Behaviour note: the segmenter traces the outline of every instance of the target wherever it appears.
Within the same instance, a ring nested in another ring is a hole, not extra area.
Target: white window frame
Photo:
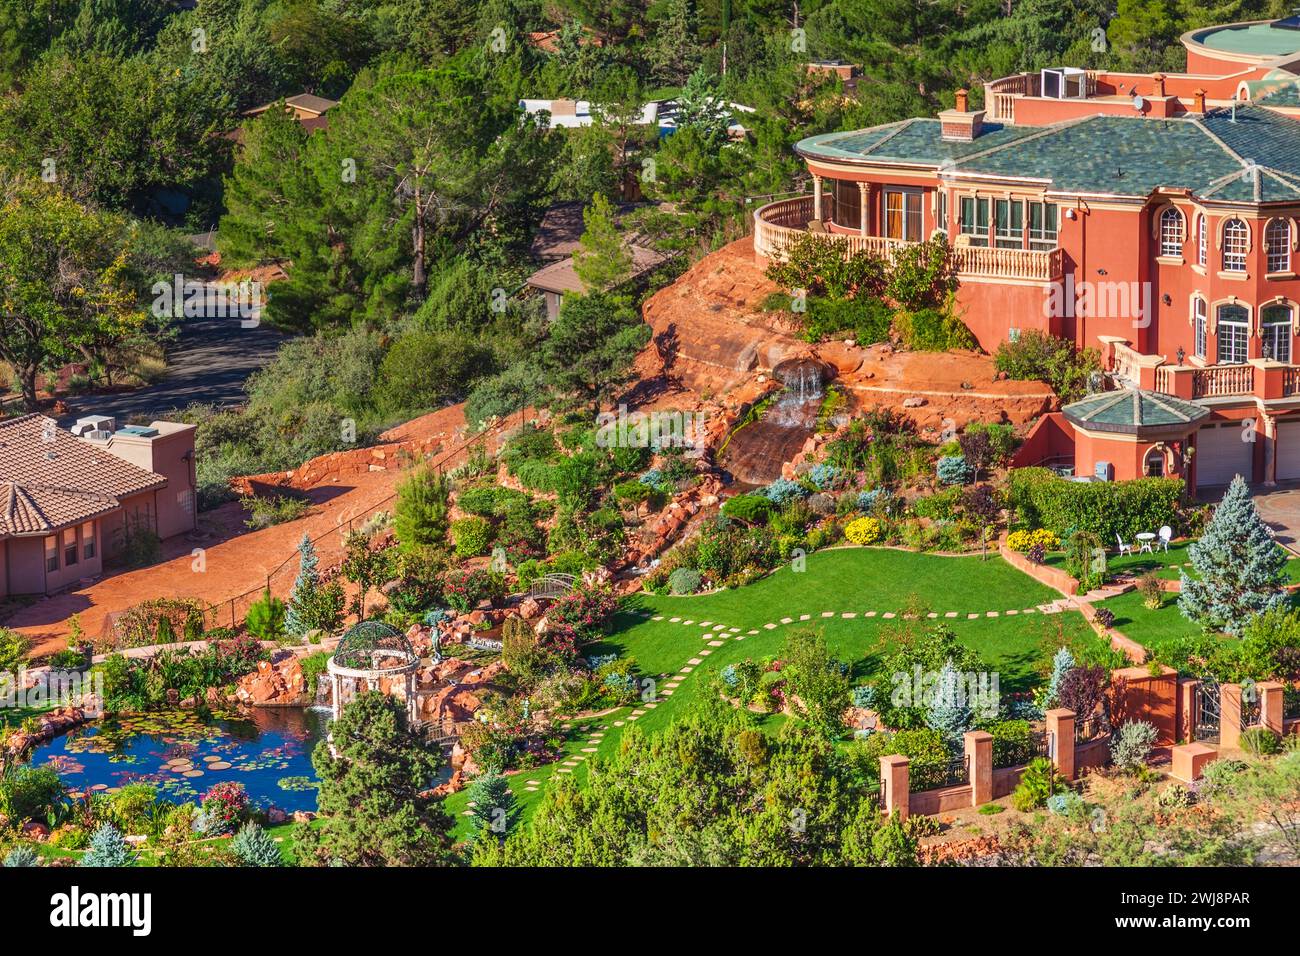
[[[1018,199],[997,199],[994,205],[994,244],[996,248],[1013,249],[1023,249],[1025,244],[1026,228],[1026,219],[1023,200]]]
[[[988,247],[990,242],[989,238],[990,224],[990,203],[988,197],[963,196],[960,201],[959,209],[961,210],[960,229],[960,235],[967,236],[970,247]],[[969,220],[965,214],[966,204],[970,202],[970,208],[972,215]],[[982,208],[984,215],[984,221],[982,227],[979,221],[979,214]]]
[[[1160,255],[1164,257],[1181,258],[1184,239],[1183,218],[1181,213],[1176,207],[1168,206],[1161,213],[1159,223],[1160,245]]]
[[[1285,303],[1275,302],[1261,307],[1260,312],[1262,342],[1271,345],[1270,356],[1273,360],[1291,365],[1292,351],[1292,332],[1294,317],[1293,308]],[[1280,313],[1285,318],[1276,318]]]
[[[1193,300],[1194,349],[1194,354],[1202,359],[1206,357],[1208,334],[1208,303],[1206,299],[1197,295]]]
[[[1235,365],[1246,364],[1249,354],[1250,320],[1249,311],[1238,305],[1222,304],[1216,307],[1216,365]],[[1226,320],[1222,317],[1224,311],[1229,309],[1245,311],[1245,317]],[[1229,346],[1228,354],[1225,358],[1225,344]]]
[[[1208,227],[1206,214],[1202,213],[1198,219],[1198,265],[1206,268],[1208,260]]]
[[[1223,228],[1222,255],[1222,268],[1224,272],[1239,273],[1246,273],[1249,250],[1249,231],[1244,221],[1234,218],[1224,223]]]
[[[1051,251],[1057,247],[1059,236],[1059,208],[1056,203],[1030,200],[1027,205],[1026,224],[1029,241],[1029,248],[1041,251]],[[1034,221],[1036,213],[1040,218],[1040,224],[1035,226]]]
[[[1268,273],[1285,273],[1291,270],[1291,225],[1288,219],[1273,219],[1266,226],[1264,237],[1264,244],[1267,263],[1266,268]]]

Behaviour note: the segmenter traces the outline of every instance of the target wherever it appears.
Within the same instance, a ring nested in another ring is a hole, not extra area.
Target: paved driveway
[[[1271,489],[1260,487],[1252,489],[1253,499],[1262,517],[1275,530],[1278,542],[1293,552],[1300,555],[1300,483],[1293,482]]]
[[[192,318],[183,321],[178,339],[169,350],[167,373],[157,383],[128,392],[78,395],[67,399],[73,411],[59,422],[66,427],[82,415],[97,414],[114,416],[121,425],[133,415],[160,418],[171,410],[195,403],[234,405],[243,403],[246,398],[244,386],[247,378],[270,361],[287,336],[264,323],[250,329],[241,328],[238,318]]]

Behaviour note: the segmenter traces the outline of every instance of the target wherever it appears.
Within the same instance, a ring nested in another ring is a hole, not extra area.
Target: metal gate
[[[1219,682],[1210,678],[1202,678],[1197,689],[1196,706],[1195,739],[1215,743],[1219,741],[1221,717],[1221,694]]]

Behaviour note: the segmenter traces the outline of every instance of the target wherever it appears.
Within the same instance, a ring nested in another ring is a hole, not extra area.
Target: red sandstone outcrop
[[[31,730],[17,729],[6,739],[4,747],[12,756],[21,754],[31,747],[49,740],[84,722],[87,718],[83,709],[75,706],[67,706],[52,710],[37,717],[35,727]]]
[[[253,706],[295,706],[310,702],[300,661],[296,656],[289,656],[275,663],[268,661],[259,662],[255,671],[240,678],[236,686],[235,696],[240,703]]]

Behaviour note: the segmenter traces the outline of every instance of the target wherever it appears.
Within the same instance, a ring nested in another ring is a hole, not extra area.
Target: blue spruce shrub
[[[1184,617],[1201,625],[1239,636],[1248,621],[1256,615],[1286,603],[1286,556],[1276,544],[1272,530],[1261,519],[1242,476],[1235,476],[1201,537],[1188,548],[1188,555],[1198,575],[1195,579],[1180,571],[1181,592],[1177,603]]]
[[[240,865],[248,867],[278,867],[285,864],[279,848],[272,837],[259,825],[251,821],[244,824],[231,841],[230,848]]]
[[[809,496],[809,490],[798,482],[783,478],[778,478],[759,492],[778,505],[784,505],[794,500]]]
[[[963,456],[943,456],[938,459],[937,466],[937,476],[940,482],[947,485],[962,485],[971,482],[975,476],[973,470]]]
[[[809,470],[807,477],[819,490],[826,490],[832,487],[839,473],[836,467],[827,463],[822,463],[814,466]]]
[[[22,845],[14,848],[4,857],[2,868],[25,868],[39,866],[39,856],[32,846]]]
[[[87,867],[118,868],[130,866],[134,863],[134,853],[122,834],[112,824],[103,823],[92,834],[89,847],[81,859],[80,866]]]
[[[1045,806],[1050,813],[1060,816],[1069,816],[1077,809],[1081,809],[1084,804],[1082,797],[1074,791],[1068,790],[1049,796]]]

